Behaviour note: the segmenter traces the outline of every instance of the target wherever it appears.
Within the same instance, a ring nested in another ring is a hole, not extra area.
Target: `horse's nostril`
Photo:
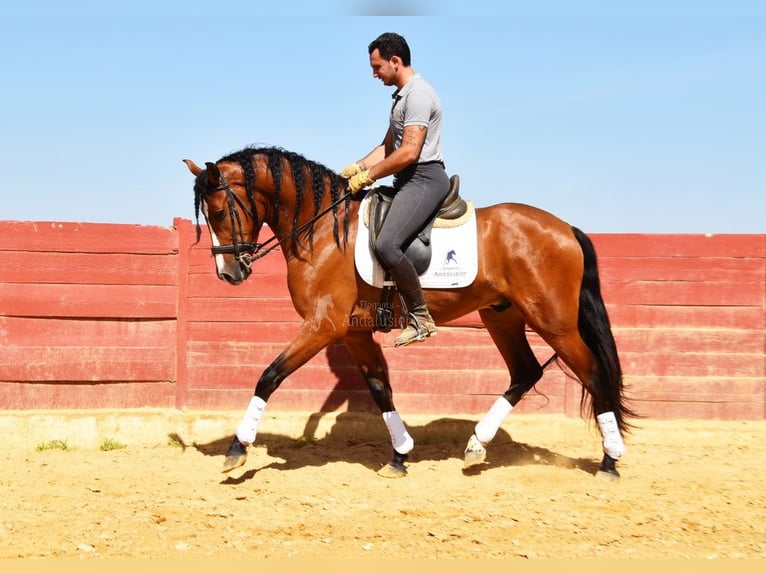
[[[237,272],[232,272],[225,270],[219,273],[219,277],[223,280],[232,285],[238,285],[242,283],[244,279],[241,273],[237,269]]]

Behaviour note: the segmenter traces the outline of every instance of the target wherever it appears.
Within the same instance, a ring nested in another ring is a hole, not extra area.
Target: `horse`
[[[373,339],[374,313],[364,302],[379,300],[382,290],[363,281],[355,267],[354,254],[360,200],[348,193],[346,181],[328,167],[282,148],[249,146],[200,167],[190,160],[183,160],[193,176],[197,240],[201,237],[200,210],[210,233],[217,277],[235,286],[246,280],[258,259],[279,248],[287,263],[287,282],[293,306],[304,321],[293,339],[262,373],[225,457],[222,473],[244,465],[268,399],[288,376],[329,345],[342,341],[358,365],[392,438],[393,456],[378,472],[382,476],[398,478],[407,475],[407,458],[414,444],[394,405],[392,388],[381,346]],[[475,209],[479,263],[476,277],[470,285],[452,289],[425,289],[426,303],[438,326],[476,311],[508,368],[509,386],[476,425],[464,452],[464,469],[484,463],[487,447],[507,415],[539,380],[552,360],[561,361],[582,385],[581,414],[595,419],[602,436],[603,456],[596,474],[613,480],[620,476],[615,464],[625,450],[623,435],[628,432],[636,415],[626,403],[620,361],[601,290],[595,248],[586,234],[543,209],[519,203],[503,203]],[[541,366],[526,337],[527,325],[552,348],[554,355]],[[257,239],[265,223],[274,235],[260,244]]]

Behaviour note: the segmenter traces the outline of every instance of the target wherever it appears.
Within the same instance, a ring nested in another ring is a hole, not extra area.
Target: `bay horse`
[[[195,178],[194,195],[198,241],[201,233],[199,218],[201,210],[210,233],[218,278],[236,286],[247,279],[256,260],[279,247],[287,263],[287,281],[292,302],[303,321],[296,336],[263,372],[226,456],[222,472],[228,472],[244,464],[267,401],[285,379],[328,345],[342,341],[356,361],[390,433],[394,451],[391,459],[378,474],[397,478],[407,474],[405,463],[414,444],[396,409],[383,352],[373,338],[374,312],[366,302],[380,300],[380,289],[363,282],[355,266],[354,253],[360,202],[347,191],[345,180],[332,170],[297,153],[274,147],[248,147],[200,167],[190,160],[183,160]],[[596,254],[591,240],[581,231],[544,210],[523,204],[506,203],[475,209],[479,260],[477,277],[467,288],[425,289],[426,304],[438,325],[476,311],[509,369],[510,383],[476,426],[465,450],[464,468],[484,462],[488,444],[509,412],[543,376],[543,369],[555,358],[561,360],[582,384],[581,408],[595,418],[601,434],[604,454],[597,474],[612,478],[620,477],[615,465],[624,450],[623,436],[635,415],[625,402],[621,367],[609,319],[601,293]],[[553,350],[554,356],[541,366],[526,338],[525,326],[532,328]],[[257,243],[264,223],[275,233],[268,241]]]

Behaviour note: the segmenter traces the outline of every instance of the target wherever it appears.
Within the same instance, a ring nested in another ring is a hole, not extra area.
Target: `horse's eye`
[[[216,222],[220,222],[225,218],[226,214],[225,210],[220,210],[211,214],[211,220],[215,221]]]

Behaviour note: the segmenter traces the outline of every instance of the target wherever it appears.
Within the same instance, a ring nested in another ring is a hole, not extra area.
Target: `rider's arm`
[[[401,145],[376,163],[367,161],[371,154],[363,160],[365,164],[362,169],[368,169],[370,178],[376,180],[397,173],[409,165],[417,161],[420,155],[427,133],[427,127],[422,125],[410,125],[404,127]],[[387,138],[390,134],[390,130],[388,131]]]

